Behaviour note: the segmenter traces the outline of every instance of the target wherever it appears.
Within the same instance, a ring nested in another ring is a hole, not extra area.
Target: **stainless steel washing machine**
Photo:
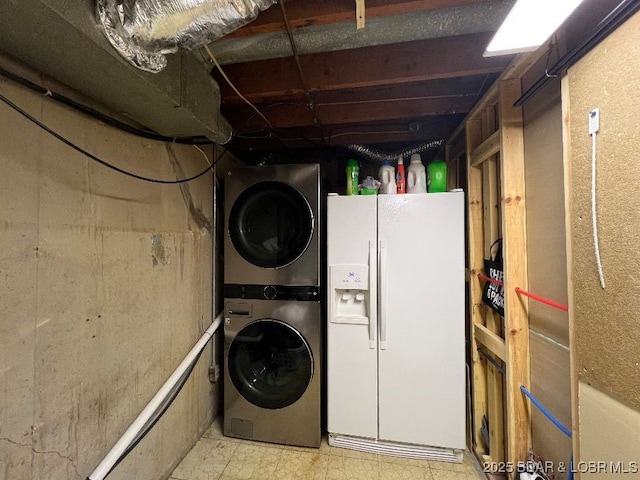
[[[321,308],[319,301],[279,300],[255,300],[246,299],[225,299],[224,342],[224,434],[228,436],[281,444],[315,447],[320,446],[321,432]],[[286,296],[279,291],[280,298]]]
[[[320,252],[320,168],[318,164],[303,165],[284,165],[235,168],[229,171],[225,183],[225,208],[224,283],[231,285],[319,286],[321,275]]]

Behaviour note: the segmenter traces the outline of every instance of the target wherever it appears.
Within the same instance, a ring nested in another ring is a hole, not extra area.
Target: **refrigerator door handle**
[[[379,240],[379,276],[378,280],[379,290],[379,306],[380,328],[380,350],[387,350],[387,323],[386,300],[386,290],[387,246],[385,240]]]
[[[375,349],[376,347],[375,339],[377,323],[377,294],[376,290],[377,280],[377,274],[375,266],[375,262],[377,254],[376,249],[376,240],[370,240],[369,243],[369,320],[369,341],[370,349]]]

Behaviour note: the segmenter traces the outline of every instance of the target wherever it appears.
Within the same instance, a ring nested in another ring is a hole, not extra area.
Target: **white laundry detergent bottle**
[[[389,160],[384,160],[382,165],[379,170],[379,180],[381,185],[378,191],[379,194],[397,194],[397,188],[395,180],[395,168],[391,164]]]
[[[420,154],[413,154],[411,157],[410,164],[407,171],[407,193],[411,194],[420,193],[427,193],[426,171],[421,159]]]

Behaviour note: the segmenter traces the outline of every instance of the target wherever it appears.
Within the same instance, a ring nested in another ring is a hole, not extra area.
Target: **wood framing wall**
[[[469,303],[470,321],[470,348],[473,377],[473,428],[474,450],[488,462],[513,464],[526,458],[531,443],[528,404],[519,390],[520,384],[529,388],[529,334],[526,299],[516,294],[515,287],[527,288],[526,224],[524,166],[524,146],[521,109],[511,106],[522,93],[519,79],[501,80],[495,90],[465,123],[467,162]],[[505,286],[505,318],[503,319],[483,304],[481,299],[484,282],[478,275],[484,273],[484,259],[492,256],[491,245],[499,238],[503,239],[502,246],[504,258]]]
[[[544,48],[536,56],[518,58],[468,117],[462,130],[453,137],[447,149],[449,162],[460,158],[459,137],[465,140],[467,176],[470,362],[472,366],[472,449],[501,475],[512,474],[513,465],[527,458],[530,447],[545,460],[566,469],[573,456],[576,478],[599,478],[622,471],[638,479],[637,445],[640,440],[640,354],[637,348],[640,338],[637,272],[640,268],[640,196],[638,190],[640,138],[636,112],[640,110],[638,95],[640,13],[636,15],[569,70],[565,78],[549,81],[523,109],[512,107],[524,85],[544,73]],[[490,257],[489,245],[498,235],[504,239],[505,317],[499,320],[481,302],[483,259]],[[600,251],[605,274],[606,288],[600,285],[594,250],[591,178],[593,144],[588,132],[588,112],[598,106],[601,118],[597,141],[596,193]],[[519,386],[525,386],[568,432],[563,433],[522,394]],[[562,310],[532,301],[515,292],[516,286],[566,306]],[[484,417],[489,419],[489,443],[482,436]],[[595,462],[607,469],[596,472],[583,470]],[[568,472],[555,471],[556,478],[567,478]]]
[[[534,56],[528,59],[522,58],[499,80],[467,119],[464,130],[467,176],[470,362],[472,366],[472,438],[474,451],[494,473],[505,476],[514,474],[514,465],[527,459],[531,447],[546,460],[569,462],[572,442],[532,406],[520,387],[540,396],[570,427],[571,407],[568,344],[568,324],[566,312],[549,312],[553,308],[535,304],[516,291],[516,287],[525,291],[540,287],[536,293],[566,304],[567,288],[564,224],[564,172],[562,150],[562,124],[559,81],[541,92],[541,96],[526,109],[512,106],[522,93],[522,77],[540,59]],[[491,246],[498,237],[503,239],[505,306],[505,317],[501,317],[485,306],[481,299],[485,259],[492,256]],[[458,139],[454,136],[447,150],[449,161],[455,161]],[[546,242],[542,240],[547,217],[552,220],[553,231]],[[555,279],[542,288],[545,270]],[[556,442],[559,436],[565,447],[556,450],[548,441]],[[554,368],[555,376],[543,374],[547,368]],[[543,250],[551,245],[551,249],[545,257]],[[554,195],[549,195],[548,188],[554,189]],[[555,336],[565,344],[555,342]],[[556,182],[548,182],[551,175]]]

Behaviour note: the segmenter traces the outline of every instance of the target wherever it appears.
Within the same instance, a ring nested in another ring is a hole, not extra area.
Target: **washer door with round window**
[[[300,333],[285,323],[272,319],[263,319],[245,326],[235,337],[230,344],[227,356],[228,374],[235,388],[241,396],[256,406],[267,409],[278,409],[286,407],[298,401],[306,391],[313,377],[314,363],[311,349]]]
[[[225,280],[225,284],[258,285],[319,285],[320,272],[319,251],[319,224],[318,217],[320,196],[319,187],[319,165],[283,165],[279,166],[247,167],[230,170],[225,180]]]

